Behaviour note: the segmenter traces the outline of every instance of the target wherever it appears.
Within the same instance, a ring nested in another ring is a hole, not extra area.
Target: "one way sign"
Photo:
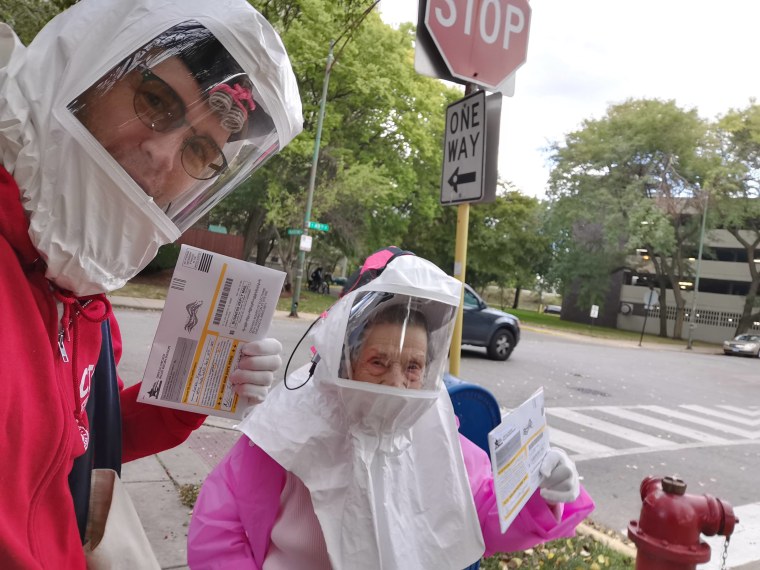
[[[448,106],[446,116],[443,166],[441,186],[441,204],[446,205],[450,204],[494,200],[496,181],[496,157],[498,150],[498,138],[501,102],[501,96],[490,97],[487,111],[485,91],[478,91]],[[492,172],[488,168],[489,163],[493,165]]]

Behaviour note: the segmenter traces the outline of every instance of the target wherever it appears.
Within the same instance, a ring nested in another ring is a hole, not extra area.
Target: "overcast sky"
[[[674,99],[681,108],[696,108],[701,116],[710,119],[731,109],[745,107],[751,98],[760,95],[760,1],[756,0],[577,0],[533,0],[527,63],[517,72],[515,96],[503,100],[499,166],[499,177],[513,181],[526,195],[543,196],[548,175],[546,155],[542,150],[551,141],[562,140],[564,134],[578,128],[584,119],[602,117],[610,104],[634,98]],[[392,26],[405,21],[416,22],[418,4],[417,0],[381,0],[379,6],[383,19]]]

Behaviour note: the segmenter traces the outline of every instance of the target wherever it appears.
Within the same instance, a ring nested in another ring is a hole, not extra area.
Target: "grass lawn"
[[[564,539],[553,541],[519,553],[503,554],[497,554],[482,561],[480,566],[481,570],[504,570],[517,568],[530,569],[576,570],[633,569],[635,564],[633,559],[618,552],[587,536],[578,536],[572,539]]]
[[[334,295],[324,295],[317,293],[306,291],[302,291],[299,297],[298,314],[305,313],[320,314],[333,305],[339,298]],[[283,295],[279,299],[277,306],[277,310],[291,312],[292,297]]]
[[[539,328],[544,328],[576,334],[616,340],[634,341],[638,342],[640,338],[640,332],[631,331],[595,326],[587,324],[561,320],[558,315],[540,313],[534,310],[516,309],[507,309],[506,312],[517,316],[523,324]],[[644,342],[686,347],[686,341],[660,337],[655,335],[644,334]],[[718,346],[695,340],[692,345],[705,347]]]

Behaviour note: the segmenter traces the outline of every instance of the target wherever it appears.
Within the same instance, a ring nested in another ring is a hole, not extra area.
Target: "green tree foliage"
[[[544,205],[536,198],[525,196],[508,183],[501,181],[495,202],[487,204],[471,204],[469,216],[466,279],[474,288],[481,289],[490,284],[519,289],[533,286],[538,276],[546,274],[551,257],[548,237],[543,231]],[[457,216],[457,206],[435,207],[433,222],[421,226],[420,231],[410,231],[402,245],[416,253],[433,261],[447,271],[452,272],[452,262],[455,243],[455,232]]]
[[[688,261],[698,237],[699,222],[706,180],[716,163],[706,139],[707,127],[694,110],[683,110],[672,101],[648,100],[631,100],[610,107],[602,119],[584,121],[582,128],[567,135],[563,143],[552,147],[552,169],[549,195],[552,202],[551,224],[557,260],[553,274],[564,290],[571,284],[579,288],[579,298],[584,308],[601,303],[607,292],[611,274],[629,264],[630,255],[637,248],[647,248],[654,263],[661,290],[661,302],[665,302],[665,287],[670,284],[678,311],[674,336],[680,337],[685,303],[678,284],[693,271]],[[666,337],[665,314],[661,311],[661,335]]]
[[[382,246],[402,242],[415,219],[427,224],[432,220],[440,176],[440,146],[446,105],[460,96],[457,91],[415,73],[413,66],[413,27],[406,26],[396,30],[383,23],[375,11],[360,19],[372,2],[333,2],[326,0],[252,2],[280,30],[292,61],[304,104],[304,132],[267,166],[265,171],[237,190],[211,214],[214,220],[245,234],[249,252],[256,244],[260,251],[276,240],[282,258],[286,263],[296,257],[289,253],[295,240],[285,237],[285,229],[302,227],[327,53],[331,41],[341,38],[334,47],[336,60],[330,72],[328,94],[322,133],[311,219],[330,224],[329,233],[315,233],[312,255],[326,267],[337,251],[357,259]]]
[[[11,26],[24,44],[28,45],[44,25],[59,12],[75,3],[75,1],[63,0],[52,1],[48,0],[0,0],[0,21]]]
[[[714,197],[711,208],[718,215],[718,223],[730,232],[739,242],[746,252],[751,280],[743,309],[743,313],[736,330],[736,335],[749,330],[753,323],[760,320],[760,299],[757,294],[760,284],[760,271],[754,260],[760,259],[760,106],[753,101],[745,108],[729,111],[719,120],[716,131],[720,141],[723,160],[721,175],[716,178]]]

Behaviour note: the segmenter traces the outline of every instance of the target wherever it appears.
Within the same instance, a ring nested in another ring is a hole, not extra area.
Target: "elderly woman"
[[[545,461],[546,487],[532,497],[505,534],[501,534],[489,457],[458,433],[452,406],[442,382],[461,284],[427,261],[409,254],[394,259],[376,279],[341,298],[314,330],[312,339],[318,355],[311,364],[296,371],[242,422],[240,429],[246,434],[203,484],[187,537],[190,568],[240,567],[273,569],[280,568],[444,568],[461,569],[491,552],[520,550],[554,538],[573,535],[575,526],[593,510],[593,503],[579,486],[576,469],[564,453],[551,449]],[[552,503],[541,497],[549,491]]]

